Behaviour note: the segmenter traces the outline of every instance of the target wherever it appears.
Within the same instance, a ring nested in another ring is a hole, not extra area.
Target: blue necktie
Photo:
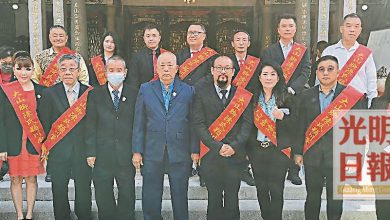
[[[117,90],[113,90],[112,93],[114,96],[114,100],[113,102],[115,110],[118,111],[119,107],[119,91]]]

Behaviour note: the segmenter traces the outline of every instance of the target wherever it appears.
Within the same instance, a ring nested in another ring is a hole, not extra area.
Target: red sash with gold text
[[[149,81],[153,81],[158,79],[159,77],[157,71],[155,71],[153,75],[153,78]],[[168,50],[161,48],[160,49],[160,56],[162,53],[169,52]]]
[[[107,82],[107,78],[106,74],[105,67],[102,56],[100,55],[99,55],[92,58],[91,59],[91,63],[95,73],[96,77],[98,81],[99,85],[102,85],[106,83]]]
[[[340,110],[350,110],[359,100],[363,95],[362,93],[358,91],[352,86],[347,86],[332,102],[320,115],[318,115],[308,128],[305,134],[305,141],[304,145],[303,152],[304,153],[312,147],[314,143],[320,139],[324,135],[347,113],[345,112],[341,112],[337,114],[333,111]],[[336,117],[334,120],[334,116]]]
[[[306,48],[304,45],[296,43],[294,43],[291,49],[282,65],[281,65],[286,82],[287,84],[288,82],[298,66],[302,59],[305,53],[306,49]]]
[[[180,64],[179,72],[179,76],[181,80],[183,80],[194,70],[200,65],[213,56],[218,53],[216,51],[208,47],[203,47],[199,52],[194,55],[186,60],[181,66]]]
[[[250,102],[252,95],[253,94],[242,88],[239,87],[238,86],[234,96],[228,105],[218,118],[210,125],[209,130],[210,133],[215,140],[220,141],[227,135],[239,119],[243,113]],[[201,142],[200,145],[200,159],[207,153],[208,153],[209,149],[206,145]]]
[[[24,131],[26,132],[29,139],[33,145],[36,151],[39,153],[41,152],[42,142],[45,137],[45,133],[42,125],[38,117],[36,109],[32,107],[33,105],[33,100],[28,100],[22,87],[18,81],[15,81],[10,83],[1,85],[4,92],[8,98],[21,124]]]
[[[58,77],[58,61],[62,55],[67,54],[75,54],[76,52],[66,47],[64,47],[55,57],[46,69],[39,82],[39,84],[46,87],[50,87],[54,85]]]
[[[232,84],[238,87],[245,88],[247,86],[256,70],[256,69],[260,62],[260,59],[256,57],[248,55],[246,60],[243,66],[237,74],[237,75],[233,81]]]
[[[366,61],[371,53],[370,49],[362,45],[360,45],[340,71],[337,79],[339,83],[345,86],[349,85],[349,84],[355,76]]]
[[[272,119],[268,117],[259,104],[258,104],[254,113],[254,123],[257,128],[276,146],[277,146],[276,130],[276,124]],[[291,157],[291,146],[281,151],[289,158]]]
[[[86,113],[86,106],[88,94],[94,87],[89,87],[78,99],[73,105],[69,108],[53,123],[50,131],[45,142],[43,143],[42,150],[42,154],[45,158],[48,155],[50,150],[64,137],[82,120]]]

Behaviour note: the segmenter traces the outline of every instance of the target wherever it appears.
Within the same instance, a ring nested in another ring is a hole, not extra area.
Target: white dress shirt
[[[108,82],[107,85],[108,83],[108,88],[113,102],[114,104],[114,94],[111,92],[114,91],[114,90]],[[118,91],[119,91],[118,96],[120,99],[121,95],[123,88],[123,84],[119,87]]]
[[[222,95],[221,90],[227,90],[227,93],[225,95],[226,99],[228,99],[231,87],[231,85],[230,85],[225,89],[221,89],[218,85],[214,84],[215,88],[216,91],[220,99],[222,99]]]

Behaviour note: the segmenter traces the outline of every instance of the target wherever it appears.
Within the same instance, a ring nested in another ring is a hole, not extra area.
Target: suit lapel
[[[320,115],[321,113],[320,103],[319,96],[319,85],[317,85],[314,90],[313,93],[314,93],[312,97],[314,97],[311,100],[311,105],[313,108],[314,115]]]
[[[102,90],[104,98],[105,103],[106,101],[106,106],[111,106],[109,107],[110,111],[115,112],[114,105],[112,99],[111,94],[108,88],[108,84],[107,83],[103,86]]]
[[[88,87],[80,83],[80,87],[78,95],[78,98],[80,98],[88,88]]]
[[[173,83],[173,88],[171,96],[170,103],[171,104],[168,109],[168,112],[169,114],[174,113],[174,110],[177,102],[175,100],[179,95],[182,89],[182,82],[176,78],[175,77],[174,85]]]
[[[68,109],[70,106],[68,100],[68,99],[65,92],[65,88],[62,82],[61,81],[55,91],[58,97],[58,99],[62,105],[63,109]]]
[[[228,96],[227,102],[226,105],[227,107],[234,96],[237,88],[238,87],[233,86],[232,85]]]
[[[277,53],[278,59],[282,61],[282,64],[285,60],[282,48],[279,41],[276,43],[277,45],[276,44],[277,48]]]
[[[160,102],[161,105],[164,109],[165,112],[165,107],[163,99],[161,84],[159,80],[156,80],[152,82],[153,91]]]

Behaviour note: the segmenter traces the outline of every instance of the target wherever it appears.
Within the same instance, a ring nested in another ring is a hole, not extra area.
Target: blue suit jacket
[[[191,127],[191,113],[194,94],[194,88],[181,81],[177,76],[174,81],[173,89],[168,111],[165,110],[161,84],[159,80],[145,83],[141,85],[136,102],[135,113],[133,128],[133,138],[132,142],[133,148],[133,153],[143,153],[143,160],[162,161],[165,147],[167,150],[170,163],[191,161],[191,153],[199,153],[199,140]]]

